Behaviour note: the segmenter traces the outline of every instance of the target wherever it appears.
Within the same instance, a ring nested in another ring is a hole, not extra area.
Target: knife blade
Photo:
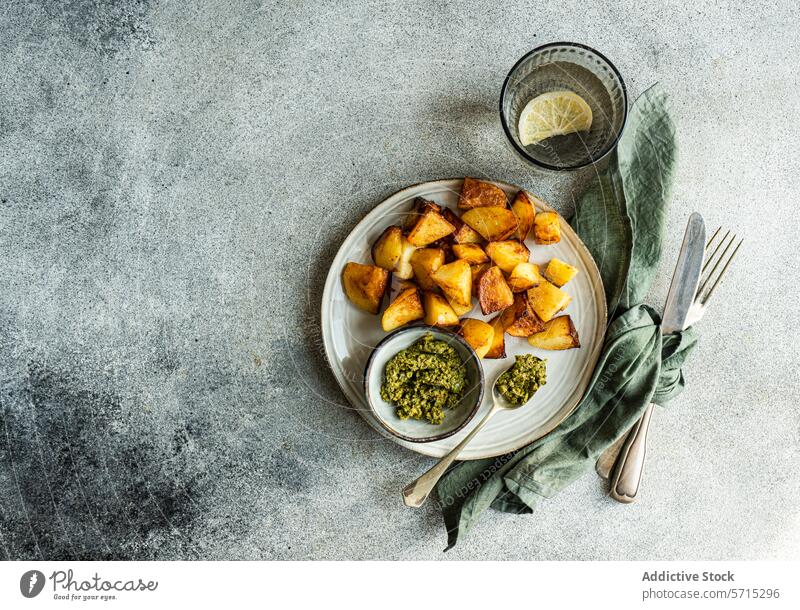
[[[665,304],[661,328],[662,334],[666,334],[684,329],[689,310],[694,300],[700,280],[706,241],[706,232],[704,220],[699,213],[693,212],[689,219]]]

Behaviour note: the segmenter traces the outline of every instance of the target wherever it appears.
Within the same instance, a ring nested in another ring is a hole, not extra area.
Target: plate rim
[[[445,186],[450,183],[463,183],[464,176],[423,181],[406,186],[384,198],[368,212],[364,216],[347,234],[333,258],[324,284],[320,307],[320,325],[326,361],[342,393],[350,404],[369,425],[383,437],[391,440],[397,444],[416,453],[431,457],[440,457],[440,451],[427,451],[432,445],[428,443],[411,443],[391,435],[377,422],[372,419],[369,409],[353,403],[343,384],[340,373],[333,364],[330,330],[323,322],[326,306],[331,300],[336,278],[341,274],[341,268],[334,273],[335,263],[342,253],[345,244],[352,234],[359,230],[371,214],[390,200],[397,197],[410,190],[425,187]],[[547,436],[572,414],[580,403],[590,381],[599,358],[608,322],[608,309],[602,277],[592,254],[579,236],[560,213],[539,197],[535,195],[537,203],[541,203],[544,210],[557,213],[574,236],[578,247],[588,260],[600,285],[601,311],[602,315],[598,325],[598,337],[592,337],[595,344],[588,363],[593,371],[582,385],[579,395],[561,418],[546,427],[544,432],[535,439],[526,440],[510,449],[461,458],[465,461],[498,457],[520,449]],[[524,191],[529,194],[533,195],[528,189],[501,180],[485,180],[508,191]]]

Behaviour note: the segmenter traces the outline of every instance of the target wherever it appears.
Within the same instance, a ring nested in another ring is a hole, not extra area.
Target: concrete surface
[[[800,559],[798,360],[798,207],[797,134],[800,129],[798,28],[792,6],[687,3],[666,1],[497,3],[159,2],[41,2],[7,1],[0,12],[0,395],[0,558],[585,559]],[[503,142],[496,107],[501,80],[518,57],[541,42],[578,40],[601,50],[620,68],[634,96],[658,79],[673,96],[681,146],[678,185],[669,219],[669,241],[651,302],[662,303],[684,223],[692,209],[747,236],[746,246],[702,327],[702,342],[686,369],[689,390],[654,422],[642,499],[632,507],[607,501],[599,480],[591,473],[529,517],[487,513],[467,542],[443,556],[445,533],[435,509],[405,510],[399,488],[432,463],[377,437],[344,403],[323,358],[318,318],[322,281],[339,242],[371,206],[408,183],[470,173],[527,185],[566,213],[588,175],[538,176],[516,159]]]

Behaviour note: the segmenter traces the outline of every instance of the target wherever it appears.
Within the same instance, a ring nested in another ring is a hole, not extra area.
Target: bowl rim
[[[387,334],[373,349],[366,363],[364,378],[364,388],[368,404],[378,424],[393,436],[413,443],[426,443],[441,440],[454,435],[463,429],[475,416],[482,405],[485,388],[485,377],[481,361],[472,347],[460,336],[454,332],[444,327],[431,326],[423,323],[418,323],[402,327]],[[417,331],[421,329],[428,330],[435,333],[444,334],[460,343],[466,348],[470,358],[476,363],[479,376],[479,390],[475,403],[461,424],[452,430],[441,434],[425,437],[414,437],[403,434],[386,424],[378,413],[373,402],[369,381],[372,374],[372,366],[379,351],[385,347],[388,341],[399,335],[412,331]]]
[[[612,152],[618,143],[626,127],[629,109],[627,87],[621,74],[614,64],[604,55],[595,49],[585,44],[565,41],[558,41],[549,43],[536,47],[525,54],[512,66],[504,80],[501,90],[499,102],[499,109],[502,127],[507,139],[517,154],[530,163],[544,169],[557,172],[572,171],[587,167],[603,160],[608,154]],[[622,123],[614,138],[598,156],[580,164],[565,166],[555,166],[535,159],[528,154],[526,150],[517,143],[513,137],[505,116],[503,108],[511,76],[521,63],[533,54],[548,48],[558,46],[576,47],[593,53],[605,62],[616,76],[619,81],[623,96],[623,114]]]

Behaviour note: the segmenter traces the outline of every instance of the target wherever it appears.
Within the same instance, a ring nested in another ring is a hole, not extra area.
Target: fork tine
[[[715,239],[722,229],[721,225],[720,227],[717,228],[717,229],[712,236],[708,241],[705,247],[707,251],[711,244]]]
[[[701,273],[704,273],[709,265],[718,253],[720,248],[726,241],[731,232],[729,229],[720,242],[715,248],[712,254],[706,260],[702,268]],[[708,243],[706,247],[706,252],[714,240],[714,239],[721,230],[721,226],[714,234]]]
[[[736,236],[734,235],[728,240],[731,231],[729,230],[724,238],[714,250],[710,257],[705,261],[701,271],[701,283],[696,294],[700,294],[704,291],[720,264],[725,258],[728,251],[735,240]],[[710,271],[706,275],[706,269],[714,263]],[[720,248],[723,251],[720,253]]]
[[[740,240],[731,254],[725,263],[716,279],[709,289],[705,297],[701,297],[701,304],[704,305],[708,302],[717,286],[721,280],[744,240],[740,238]],[[734,243],[732,239],[731,244]]]

